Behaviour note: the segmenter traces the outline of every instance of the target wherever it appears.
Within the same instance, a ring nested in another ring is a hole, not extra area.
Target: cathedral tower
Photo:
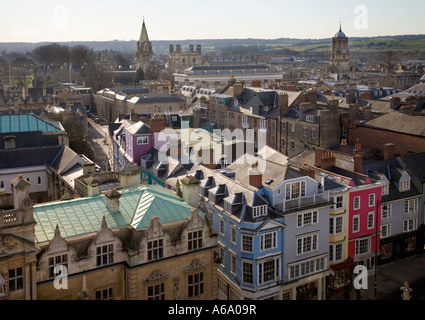
[[[153,59],[153,55],[152,44],[149,40],[149,39],[144,19],[143,22],[140,38],[137,44],[137,70],[140,66],[142,68],[145,73],[148,68]]]
[[[333,37],[332,42],[332,48],[330,58],[330,63],[332,71],[337,73],[341,73],[350,69],[349,53],[348,46],[348,37],[342,31],[341,24],[340,28],[337,34]]]

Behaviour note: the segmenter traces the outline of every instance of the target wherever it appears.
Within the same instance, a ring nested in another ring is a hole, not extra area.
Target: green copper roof
[[[65,238],[82,235],[99,231],[101,226],[104,215],[108,226],[111,229],[130,225],[136,229],[144,229],[150,225],[152,216],[158,217],[161,224],[184,220],[190,218],[192,206],[162,187],[141,185],[141,186],[120,190],[117,191],[121,193],[120,204],[120,212],[113,213],[108,210],[107,203],[107,199],[105,195],[68,201],[57,202],[49,204],[39,205],[34,207],[34,217],[37,222],[35,229],[35,233],[37,242],[42,242],[51,240],[55,233],[56,224],[60,226],[61,236]],[[205,213],[199,212],[200,216]]]
[[[24,115],[0,115],[0,133],[7,133],[24,132],[39,131],[48,132],[61,131],[62,127],[59,123],[54,121],[43,119],[31,114]]]

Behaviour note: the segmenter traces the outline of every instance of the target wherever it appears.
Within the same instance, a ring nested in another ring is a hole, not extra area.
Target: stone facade
[[[202,52],[200,43],[197,45],[195,51],[194,45],[190,45],[188,50],[182,50],[181,45],[177,44],[174,49],[174,45],[170,45],[169,50],[169,66],[176,71],[183,70],[192,66],[198,65],[202,65]]]
[[[117,223],[109,219],[108,214],[124,214],[125,208],[119,204],[121,200],[127,206],[124,194],[112,189],[103,196],[97,196],[68,203],[64,200],[62,204],[74,207],[61,214],[60,203],[54,203],[34,208],[28,196],[29,183],[21,177],[14,180],[14,195],[0,195],[0,202],[5,210],[0,213],[0,300],[149,300],[153,299],[172,300],[208,300],[217,298],[217,269],[214,261],[216,246],[216,240],[211,221],[206,215],[186,204],[176,204],[175,208],[186,212],[186,216],[174,221],[169,221],[157,210],[159,217],[152,215],[149,223],[140,221],[139,226]],[[48,210],[53,210],[50,214],[72,216],[71,210],[77,215],[86,213],[77,213],[87,201],[100,201],[110,212],[100,220],[92,219],[84,227],[93,230],[87,233],[75,233],[66,227],[66,222],[61,219],[55,229],[40,227],[44,223],[40,218]],[[149,189],[161,197],[163,191]],[[134,192],[129,189],[123,189],[123,193]],[[106,197],[107,201],[103,202],[100,197]],[[175,197],[170,192],[168,199]],[[147,191],[146,186],[140,186],[143,190]]]

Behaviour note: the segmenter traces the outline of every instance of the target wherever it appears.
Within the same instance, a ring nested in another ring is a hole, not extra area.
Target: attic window
[[[306,116],[306,121],[312,123],[316,122],[315,121],[315,116],[309,115]]]
[[[399,189],[402,193],[402,191],[406,191],[410,190],[410,180],[401,180],[399,185]]]
[[[267,215],[267,205],[261,205],[263,206],[259,206],[253,207],[253,217],[256,218]]]

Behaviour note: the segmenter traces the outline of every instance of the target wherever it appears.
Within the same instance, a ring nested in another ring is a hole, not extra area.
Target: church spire
[[[145,20],[143,19],[142,29],[141,32],[139,42],[149,42],[149,39],[145,23]]]

